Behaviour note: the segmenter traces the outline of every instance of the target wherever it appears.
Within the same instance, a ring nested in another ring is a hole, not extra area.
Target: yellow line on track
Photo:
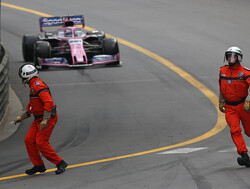
[[[218,108],[218,97],[208,88],[189,74],[183,70],[167,60],[160,56],[152,52],[137,45],[122,39],[117,38],[120,43],[136,50],[144,54],[161,63],[166,66],[188,82],[195,87],[209,99],[212,103],[216,109],[217,113],[217,121],[213,128],[209,131],[198,137],[176,144],[159,148],[141,152],[110,158],[93,161],[82,163],[67,166],[69,168],[74,168],[89,165],[112,161],[127,158],[139,156],[166,150],[195,143],[206,139],[217,134],[225,128],[227,124],[224,118],[224,114],[221,113]],[[17,6],[2,2],[1,5],[4,6],[15,9],[46,17],[52,17],[52,15]],[[4,180],[22,177],[27,176],[26,174],[18,174],[20,175],[15,175],[3,177],[0,178],[0,180]],[[85,29],[88,30],[94,30],[96,29],[86,26]],[[51,172],[57,169],[49,169],[45,172]],[[111,35],[107,34],[107,37],[114,37]]]

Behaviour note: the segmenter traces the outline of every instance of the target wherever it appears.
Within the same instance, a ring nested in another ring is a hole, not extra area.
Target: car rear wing
[[[70,20],[74,22],[74,25],[81,25],[84,29],[85,23],[84,16],[82,15],[77,15],[73,16],[65,16],[59,17],[61,16],[51,17],[40,17],[39,21],[40,25],[40,31],[42,32],[46,32],[42,29],[45,27],[46,27],[63,26],[65,21]]]

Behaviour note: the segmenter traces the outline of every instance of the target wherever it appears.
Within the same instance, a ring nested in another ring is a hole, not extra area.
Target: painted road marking
[[[223,150],[217,151],[222,153],[233,152],[237,152],[237,148],[235,147],[233,148],[231,148]]]
[[[152,52],[137,45],[127,41],[120,38],[117,38],[120,43],[136,50],[144,54],[161,63],[166,66],[192,85],[195,87],[209,99],[214,106],[217,112],[217,121],[213,128],[209,131],[198,137],[176,144],[155,149],[150,150],[127,155],[110,158],[104,159],[72,165],[67,168],[72,168],[95,164],[99,163],[112,161],[116,160],[121,159],[154,153],[186,145],[198,142],[206,139],[210,137],[215,135],[220,132],[226,127],[226,123],[224,118],[224,114],[219,111],[218,106],[218,98],[215,93],[208,88],[189,74],[183,70],[167,60]],[[27,12],[41,16],[53,16],[48,14],[17,6],[2,2],[1,5],[7,7]],[[16,175],[5,177],[1,177],[0,180],[4,180],[8,179],[22,177],[27,175],[21,173],[20,175]],[[92,28],[86,26],[85,29],[88,30],[95,30]],[[45,172],[50,172],[56,169],[50,169]],[[113,35],[107,35],[108,38]]]
[[[166,151],[158,153],[156,154],[178,154],[189,153],[202,150],[209,148],[207,147],[201,147],[199,148],[180,148],[168,151]]]

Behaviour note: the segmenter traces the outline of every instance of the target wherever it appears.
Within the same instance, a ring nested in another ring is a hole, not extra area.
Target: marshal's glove
[[[225,113],[225,103],[221,101],[219,103],[219,110],[223,113]]]
[[[47,119],[43,119],[40,124],[40,130],[43,130],[47,128],[47,124],[48,120]]]
[[[15,124],[21,122],[23,120],[28,118],[29,116],[30,118],[30,113],[26,110],[24,111],[23,112],[20,116],[17,116],[14,120],[14,122]]]
[[[40,130],[43,130],[47,128],[47,123],[51,117],[51,112],[49,111],[44,111],[44,114],[43,119],[40,124]]]
[[[14,120],[14,122],[15,124],[20,122],[24,119],[20,116],[17,116]]]
[[[250,113],[250,101],[246,100],[244,106],[244,110],[248,113]]]

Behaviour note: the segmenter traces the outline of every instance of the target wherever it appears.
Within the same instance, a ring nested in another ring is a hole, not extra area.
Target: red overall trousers
[[[57,121],[58,116],[56,114],[56,116],[50,119],[47,124],[47,128],[43,130],[40,131],[40,124],[41,120],[37,121],[38,120],[34,120],[25,138],[25,142],[28,154],[30,158],[30,159],[34,166],[40,166],[44,165],[44,163],[41,157],[40,153],[49,161],[54,164],[59,164],[62,160],[62,158],[58,156],[54,150],[50,145],[49,140],[54,127]]]

